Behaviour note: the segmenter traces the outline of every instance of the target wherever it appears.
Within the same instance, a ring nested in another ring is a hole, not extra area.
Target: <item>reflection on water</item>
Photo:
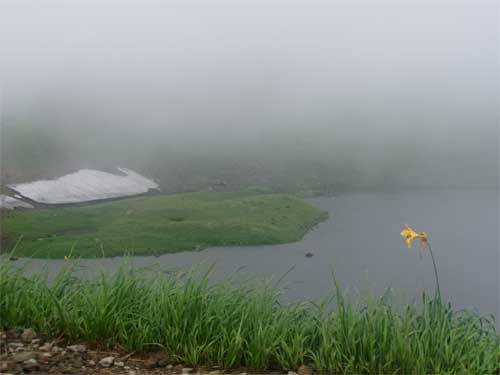
[[[456,308],[478,308],[484,313],[498,315],[500,295],[499,288],[499,200],[497,191],[414,191],[393,193],[352,193],[340,195],[334,198],[328,197],[310,199],[311,203],[330,213],[330,218],[308,233],[302,241],[285,245],[211,248],[200,252],[189,252],[153,257],[140,257],[133,259],[137,266],[148,266],[157,263],[166,268],[185,268],[201,262],[208,265],[215,263],[214,278],[221,278],[232,272],[236,272],[243,277],[273,278],[277,280],[294,267],[283,279],[282,284],[285,288],[285,297],[292,300],[299,298],[315,299],[324,296],[332,290],[331,266],[335,269],[342,286],[354,290],[369,290],[380,295],[386,287],[392,287],[397,294],[408,300],[419,298],[424,289],[432,292],[435,285],[431,259],[427,255],[420,259],[416,247],[409,251],[399,233],[405,222],[429,234],[437,261],[443,297],[450,300]],[[87,260],[81,262],[93,269],[112,270],[121,262],[120,258]],[[36,261],[31,262],[30,269],[38,269],[45,261]],[[62,261],[48,261],[51,269],[61,267]],[[305,257],[306,252],[314,253],[312,257]]]

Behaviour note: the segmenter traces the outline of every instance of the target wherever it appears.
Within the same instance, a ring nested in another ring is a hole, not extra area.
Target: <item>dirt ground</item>
[[[33,373],[34,374],[109,374],[144,375],[160,374],[211,375],[236,374],[242,375],[248,373],[244,368],[233,371],[225,371],[221,369],[193,368],[184,365],[176,364],[163,352],[144,354],[129,353],[117,351],[113,352],[96,350],[84,344],[70,345],[65,344],[62,340],[38,335],[31,329],[22,330],[9,330],[0,332],[0,375]],[[311,371],[303,366],[297,370],[299,375],[311,375]],[[288,375],[298,375],[294,372],[289,372]],[[279,375],[281,373],[267,373]]]

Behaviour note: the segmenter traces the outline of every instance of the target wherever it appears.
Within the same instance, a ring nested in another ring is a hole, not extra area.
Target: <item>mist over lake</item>
[[[164,191],[174,192],[204,189],[215,180],[223,180],[233,189],[254,185],[282,190],[317,189],[444,187],[498,187],[498,96],[497,36],[494,0],[432,3],[414,1],[403,4],[384,0],[372,5],[361,1],[304,4],[300,2],[282,3],[214,1],[212,6],[193,2],[102,4],[98,2],[75,2],[70,6],[54,0],[50,8],[28,1],[6,1],[2,3],[0,42],[4,51],[0,67],[2,87],[2,178],[5,184],[59,176],[82,168],[99,169],[123,166],[159,180]]]

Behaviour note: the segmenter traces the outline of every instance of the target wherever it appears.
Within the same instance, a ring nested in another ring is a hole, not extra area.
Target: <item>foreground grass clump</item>
[[[500,338],[492,322],[471,312],[454,312],[450,306],[424,296],[421,305],[397,306],[389,293],[379,299],[371,298],[359,304],[347,304],[337,286],[333,298],[316,303],[283,304],[279,302],[280,292],[268,283],[247,283],[235,286],[235,282],[209,283],[207,277],[198,273],[170,274],[138,271],[126,264],[114,275],[102,274],[98,277],[75,277],[75,266],[68,262],[56,278],[49,283],[44,275],[24,276],[23,270],[16,269],[7,261],[0,268],[0,322],[3,327],[31,327],[40,332],[65,337],[70,341],[88,341],[107,347],[119,346],[134,351],[164,351],[175,361],[191,365],[220,366],[224,368],[243,367],[260,371],[273,369],[285,371],[306,364],[321,373],[453,373],[500,374]]]
[[[2,248],[10,250],[22,235],[16,250],[16,255],[46,258],[63,258],[71,247],[73,256],[88,257],[116,256],[126,253],[135,255],[154,254],[200,249],[209,246],[274,244],[297,241],[313,226],[325,218],[326,214],[298,198],[281,194],[231,193],[217,193],[213,192],[141,197],[81,207],[40,209],[12,213],[2,219]]]

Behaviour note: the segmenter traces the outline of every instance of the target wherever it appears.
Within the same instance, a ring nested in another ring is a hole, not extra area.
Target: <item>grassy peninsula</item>
[[[70,253],[77,257],[88,257],[117,256],[126,254],[137,255],[149,255],[201,249],[208,246],[275,244],[298,241],[313,226],[326,218],[326,214],[300,199],[286,194],[261,194],[250,192],[202,192],[171,195],[148,196],[103,203],[81,207],[48,208],[13,212],[2,217],[2,252],[8,252],[17,244],[16,255],[43,258],[62,258]]]

